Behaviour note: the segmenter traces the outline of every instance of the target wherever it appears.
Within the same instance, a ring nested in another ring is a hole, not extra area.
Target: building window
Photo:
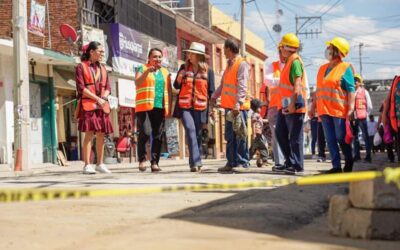
[[[216,52],[215,63],[216,63],[215,68],[218,74],[219,73],[222,71],[222,53],[220,48],[216,48]]]
[[[184,52],[184,50],[189,49],[190,45],[190,42],[188,40],[181,38],[180,42],[181,48],[181,58],[179,58],[183,61],[187,60],[186,59],[186,52]]]

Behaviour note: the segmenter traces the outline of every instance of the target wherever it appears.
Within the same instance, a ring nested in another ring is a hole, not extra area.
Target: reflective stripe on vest
[[[207,73],[200,73],[194,74],[192,65],[190,65],[186,72],[184,79],[182,81],[181,89],[178,98],[178,102],[180,107],[186,109],[190,109],[192,108],[196,110],[202,111],[207,108],[208,98],[208,77]]]
[[[153,73],[149,73],[144,82],[140,85],[136,85],[136,109],[135,107],[136,112],[150,111],[154,108],[155,90],[155,78]],[[160,70],[163,76],[164,82],[164,95],[163,102],[164,114],[167,115],[169,114],[169,99],[168,90],[170,82],[169,73],[166,68],[161,67]],[[143,73],[150,66],[145,64],[143,67]]]
[[[270,100],[269,105],[270,109],[272,107],[279,107],[281,102],[281,98],[279,94],[280,93],[279,90],[278,86],[270,86],[269,97]],[[281,73],[280,65],[280,61],[279,60],[272,63],[273,73],[273,77],[276,78],[280,79]]]
[[[228,109],[232,109],[236,106],[237,89],[238,79],[237,81],[238,70],[241,63],[242,62],[246,59],[239,57],[238,56],[231,67],[227,67],[223,76],[223,83],[221,97],[221,107],[224,108]],[[250,108],[250,99],[249,95],[247,95],[245,101],[240,107],[241,110],[249,110]]]
[[[345,118],[347,114],[348,109],[347,96],[347,92],[341,88],[341,80],[343,76],[350,64],[345,62],[342,62],[337,65],[325,76],[327,70],[329,65],[328,63],[321,66],[318,72],[317,79],[317,88],[316,92],[317,110],[319,116],[324,115],[329,115],[335,117],[341,118]]]
[[[355,108],[356,118],[359,119],[366,119],[367,115],[367,104],[366,95],[366,91],[364,88],[360,87],[361,89],[357,91],[356,90],[355,103]]]
[[[305,72],[304,65],[300,57],[297,53],[293,53],[287,60],[281,74],[280,81],[278,88],[280,93],[279,94],[281,100],[285,98],[291,98],[293,94],[294,90],[294,85],[291,83],[290,78],[290,71],[294,61],[297,59],[301,64],[303,68],[303,73],[301,79],[301,96],[303,97],[304,103],[304,107],[297,109],[296,109],[295,113],[305,113],[306,111],[306,104],[307,106],[306,99],[307,101],[306,95],[306,91],[307,91],[305,83]],[[281,109],[282,107],[282,102],[280,101],[277,108]]]

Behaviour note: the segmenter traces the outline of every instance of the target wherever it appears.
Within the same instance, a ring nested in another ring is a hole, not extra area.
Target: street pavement
[[[398,242],[367,241],[333,237],[329,233],[326,217],[329,197],[334,194],[347,192],[347,185],[342,184],[303,187],[291,186],[237,190],[221,190],[198,192],[160,193],[144,195],[94,198],[1,204],[0,229],[0,249],[203,249],[222,249],[226,248],[249,249],[398,249]],[[0,188],[87,188],[91,189],[128,188],[217,183],[230,183],[256,181],[288,177],[284,175],[273,173],[270,168],[257,168],[254,161],[250,169],[236,173],[218,173],[217,168],[225,164],[225,160],[205,160],[203,173],[190,173],[187,161],[161,160],[160,167],[164,170],[159,173],[151,173],[149,166],[147,172],[138,172],[137,163],[109,165],[113,174],[82,175],[82,162],[76,162],[67,167],[51,166],[37,166],[29,171],[17,172],[10,171],[7,166],[0,166]],[[311,175],[330,168],[330,162],[318,163],[314,160],[308,159],[305,164],[306,175]],[[373,164],[356,163],[356,169],[371,169],[387,164],[385,154],[376,155]]]

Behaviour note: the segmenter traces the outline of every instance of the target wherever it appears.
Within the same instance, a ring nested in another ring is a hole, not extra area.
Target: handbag
[[[346,126],[345,143],[347,144],[351,144],[354,137],[350,122],[349,120],[346,120]]]
[[[373,141],[374,146],[378,146],[381,145],[382,141],[382,137],[380,136],[379,132],[376,132],[374,136]]]
[[[389,123],[388,125],[387,123],[384,127],[384,131],[383,140],[385,144],[392,144],[394,142],[393,137]]]

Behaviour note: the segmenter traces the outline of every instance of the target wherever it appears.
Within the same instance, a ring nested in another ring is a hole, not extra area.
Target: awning
[[[70,71],[61,69],[55,68],[53,72],[55,88],[65,90],[69,92],[75,93],[76,90],[75,73]]]
[[[200,24],[193,21],[187,17],[179,13],[177,13],[176,18],[176,27],[188,33],[201,39],[201,41],[206,41],[211,44],[220,44],[224,43],[225,39],[224,37],[218,34],[214,31]]]
[[[33,59],[39,63],[55,65],[76,65],[80,61],[78,57],[75,57],[62,54],[61,53],[46,49],[44,49],[32,46],[28,46],[28,60]],[[5,55],[13,56],[13,39],[0,39],[0,54]]]

